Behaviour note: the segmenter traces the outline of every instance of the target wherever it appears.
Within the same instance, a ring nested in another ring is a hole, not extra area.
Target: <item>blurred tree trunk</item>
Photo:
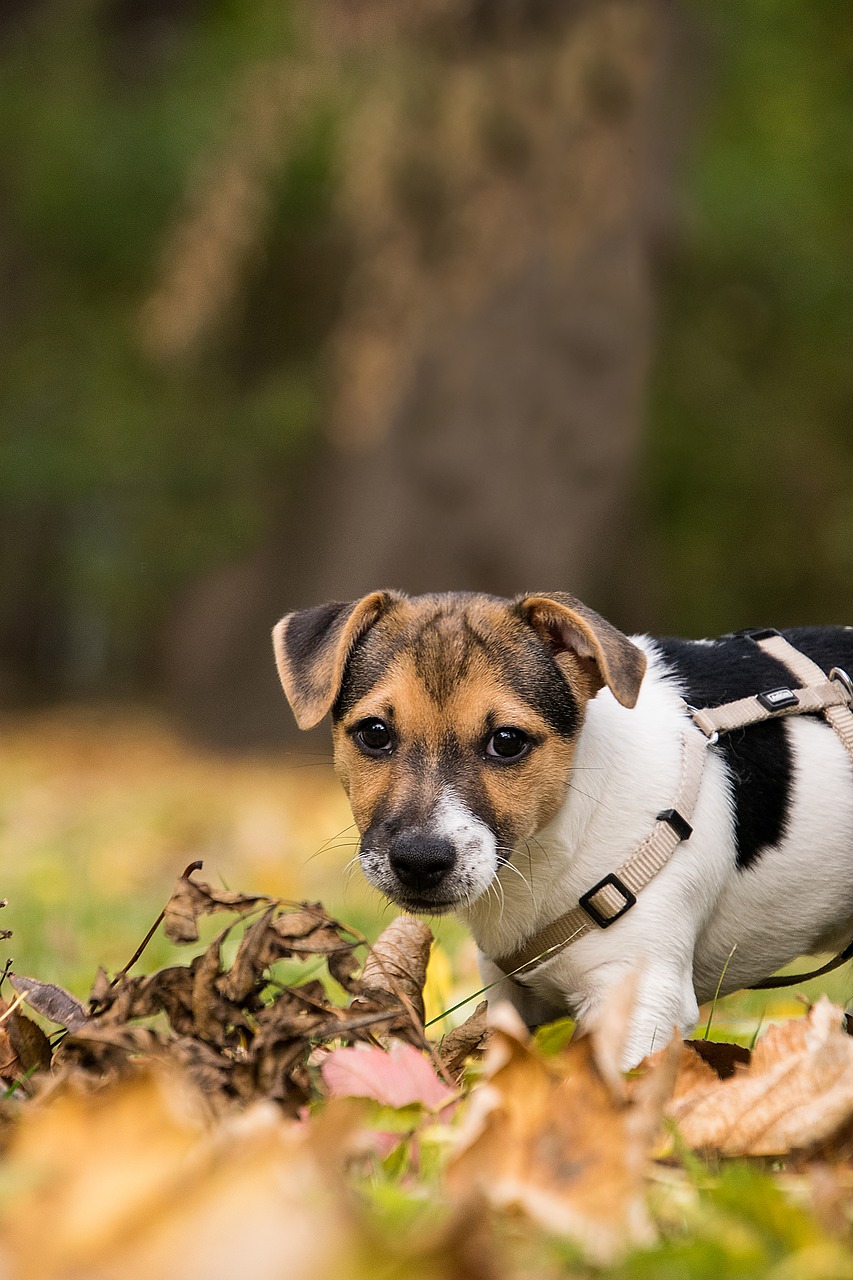
[[[286,610],[330,598],[348,599],[381,585],[411,590],[472,589],[508,594],[527,589],[566,589],[586,597],[628,627],[643,623],[647,576],[632,504],[654,323],[654,262],[670,233],[674,165],[683,99],[684,35],[677,10],[663,1],[469,0],[467,4],[392,5],[364,0],[346,26],[330,3],[323,39],[383,50],[346,124],[339,209],[354,244],[354,263],[330,350],[337,384],[325,443],[296,478],[266,546],[249,561],[197,585],[169,626],[167,659],[173,697],[198,727],[222,740],[276,740],[290,729],[269,657],[268,628]]]

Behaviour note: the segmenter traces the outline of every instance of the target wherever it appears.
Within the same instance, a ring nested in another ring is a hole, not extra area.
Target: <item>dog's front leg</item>
[[[692,983],[691,971],[681,972],[650,965],[640,975],[636,1004],[631,1016],[629,1032],[625,1048],[623,1065],[627,1070],[656,1050],[664,1048],[676,1033],[686,1036],[691,1034],[698,1022],[699,1010]]]
[[[595,973],[577,1004],[579,1030],[589,1032],[604,1019],[610,1017],[628,1018],[623,1055],[623,1069],[629,1070],[651,1053],[666,1046],[676,1031],[685,1036],[692,1032],[698,1020],[699,1012],[692,982],[692,969],[687,965],[659,958],[647,959],[638,966],[620,963],[603,966]],[[622,1006],[614,990],[632,982],[635,987],[630,1006]]]
[[[527,988],[505,976],[498,966],[481,952],[478,952],[478,964],[484,987],[488,987],[487,995],[489,1002],[493,1004],[501,1000],[508,1000],[519,1014],[526,1026],[532,1031],[545,1023],[567,1016],[567,1009],[543,999]]]

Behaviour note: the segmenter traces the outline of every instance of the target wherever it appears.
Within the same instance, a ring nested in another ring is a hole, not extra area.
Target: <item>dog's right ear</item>
[[[334,602],[288,614],[277,623],[273,631],[273,645],[279,677],[300,729],[309,729],[316,725],[333,706],[340,690],[347,661],[357,642],[394,601],[402,598],[397,592],[376,591],[355,602],[344,603]]]

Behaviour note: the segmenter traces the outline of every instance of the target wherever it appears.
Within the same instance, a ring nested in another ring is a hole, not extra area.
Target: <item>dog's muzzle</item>
[[[399,814],[382,818],[364,832],[360,854],[362,868],[368,880],[390,899],[407,910],[429,914],[444,914],[463,902],[473,900],[486,890],[497,870],[496,838],[493,832],[453,794],[446,790],[425,820],[405,821]]]

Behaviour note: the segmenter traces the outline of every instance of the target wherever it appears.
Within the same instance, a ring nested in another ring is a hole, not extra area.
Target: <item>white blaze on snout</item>
[[[470,810],[451,787],[443,790],[435,807],[429,824],[433,835],[449,840],[456,851],[456,863],[449,876],[448,886],[461,896],[475,898],[487,888],[497,872],[497,842],[494,832]]]

